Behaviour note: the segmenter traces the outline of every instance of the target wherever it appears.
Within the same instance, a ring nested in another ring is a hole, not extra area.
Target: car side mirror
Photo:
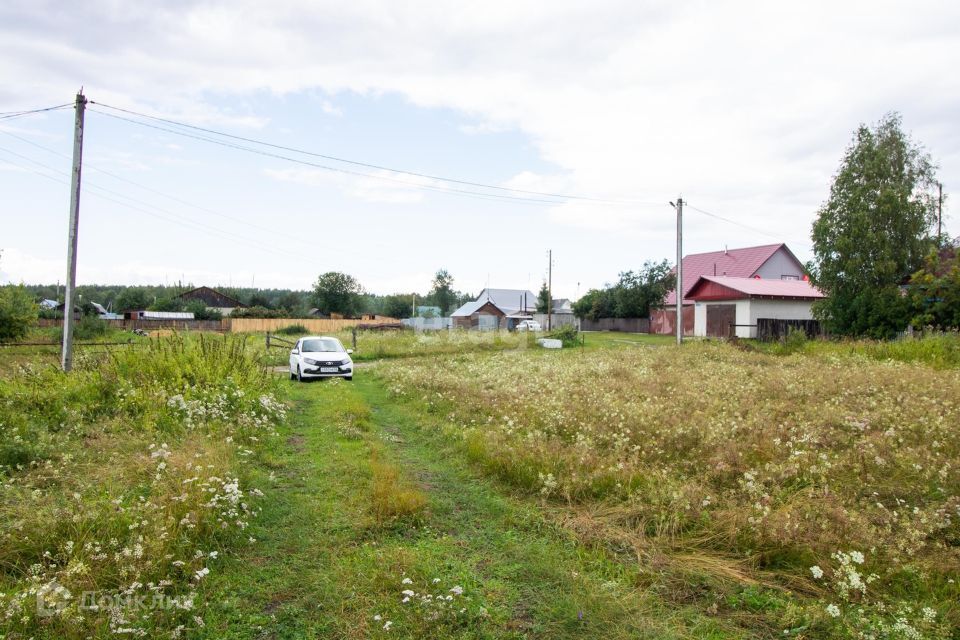
[[[347,349],[347,353],[349,354],[353,354],[353,349]]]
[[[292,354],[290,355],[297,355],[299,354],[299,350],[295,349],[292,349],[290,353]]]

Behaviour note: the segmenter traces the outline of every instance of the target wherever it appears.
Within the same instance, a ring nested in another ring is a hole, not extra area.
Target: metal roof
[[[500,289],[487,288],[482,291],[475,301],[466,303],[450,315],[455,316],[469,316],[489,301],[507,315],[524,309],[524,296],[526,296],[526,311],[536,312],[537,295],[528,290]]]
[[[741,297],[761,297],[814,299],[825,298],[824,294],[806,280],[781,280],[731,277],[727,276],[701,276],[692,286],[688,294],[690,300],[713,299],[731,299]],[[707,293],[708,282],[720,285],[721,289],[714,287]]]
[[[802,270],[803,266],[783,243],[741,248],[687,255],[683,259],[683,279],[684,301],[689,303],[689,292],[701,276],[724,276],[736,278],[748,278],[754,275],[758,269],[780,249],[784,248],[789,256],[797,262],[798,267]],[[675,291],[670,291],[665,298],[665,306],[676,305]]]

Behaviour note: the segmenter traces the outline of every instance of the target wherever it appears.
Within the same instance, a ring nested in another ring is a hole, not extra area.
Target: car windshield
[[[302,352],[342,352],[343,348],[338,340],[331,338],[323,338],[321,339],[307,339],[302,342]]]

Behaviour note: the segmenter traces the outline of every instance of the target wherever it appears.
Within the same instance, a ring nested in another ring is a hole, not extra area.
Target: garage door
[[[722,305],[707,305],[707,336],[712,337],[720,337],[725,338],[731,336],[731,331],[730,327],[736,323],[736,304],[724,304]]]

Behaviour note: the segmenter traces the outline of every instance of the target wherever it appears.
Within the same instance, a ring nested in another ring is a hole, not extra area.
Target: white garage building
[[[732,335],[743,338],[757,338],[757,324],[759,319],[790,320],[813,320],[812,303],[825,296],[806,280],[767,280],[759,278],[741,278],[722,276],[700,276],[685,298],[695,301],[694,335],[702,337],[728,337]]]

